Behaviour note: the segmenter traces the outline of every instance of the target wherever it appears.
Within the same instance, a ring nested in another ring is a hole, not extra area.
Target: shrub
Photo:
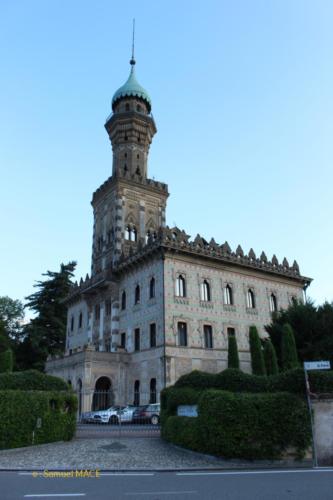
[[[266,340],[264,344],[264,356],[266,371],[267,375],[275,375],[279,372],[278,367],[277,358],[274,346],[270,340]]]
[[[75,432],[76,422],[77,398],[73,393],[69,392],[43,391],[32,391],[0,390],[0,448],[12,448],[62,440],[70,440],[73,436]],[[37,419],[41,418],[41,427],[37,429]],[[51,400],[55,403],[51,406]]]
[[[202,448],[202,444],[200,436],[200,432],[198,426],[198,419],[194,418],[177,416],[170,416],[163,427],[163,438],[177,445],[185,447],[193,450],[200,451]]]
[[[3,373],[12,372],[13,366],[13,353],[11,349],[7,349],[7,350],[1,353],[0,354],[0,372]]]
[[[265,375],[266,373],[263,355],[262,348],[260,340],[256,326],[251,326],[249,333],[249,339],[251,358],[252,373],[256,375]]]
[[[236,336],[234,335],[229,335],[228,338],[228,368],[239,369],[239,359],[237,343]]]
[[[305,401],[295,395],[286,393],[264,394],[235,394],[224,391],[208,390],[203,392],[199,402],[198,428],[200,433],[203,451],[216,455],[232,458],[261,459],[278,459],[288,447],[295,447],[299,456],[303,456],[310,443],[311,436],[308,412]]]
[[[8,389],[15,390],[34,390],[49,391],[51,390],[66,391],[70,390],[68,384],[63,380],[55,376],[47,375],[35,370],[27,370],[29,371],[16,372],[0,374],[0,390],[4,390]]]
[[[290,325],[286,323],[283,327],[282,331],[281,344],[281,354],[282,370],[284,371],[299,367],[299,365],[297,353],[295,340],[293,331]]]

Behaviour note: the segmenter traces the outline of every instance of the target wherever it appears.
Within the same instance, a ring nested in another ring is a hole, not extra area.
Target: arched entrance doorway
[[[114,404],[114,393],[113,393],[111,380],[107,377],[103,376],[96,380],[93,397],[92,406],[92,411],[104,410],[110,407]]]

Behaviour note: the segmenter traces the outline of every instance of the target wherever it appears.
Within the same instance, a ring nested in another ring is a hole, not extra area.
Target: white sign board
[[[177,415],[180,416],[192,417],[196,417],[198,416],[198,412],[197,410],[198,406],[196,405],[181,405],[177,407]]]
[[[308,371],[309,370],[328,370],[331,368],[330,365],[330,361],[313,361],[311,362],[304,362],[304,369]]]

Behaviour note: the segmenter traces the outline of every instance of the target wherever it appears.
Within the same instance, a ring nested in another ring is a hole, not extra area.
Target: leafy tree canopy
[[[21,335],[22,331],[22,321],[24,317],[24,307],[22,303],[18,300],[14,300],[7,296],[0,296],[0,321],[1,323],[0,332],[5,335],[11,340],[16,340]]]
[[[25,327],[25,338],[19,347],[17,354],[17,363],[20,369],[35,368],[42,369],[48,355],[62,353],[65,348],[67,307],[64,300],[68,295],[72,283],[76,262],[70,262],[67,264],[61,264],[59,272],[48,271],[42,275],[47,277],[42,281],[38,281],[34,286],[38,290],[26,298],[27,302],[25,306],[34,311],[38,315]]]
[[[306,303],[296,302],[290,305],[288,309],[275,313],[271,324],[265,327],[270,336],[276,350],[279,364],[281,367],[281,342],[283,325],[287,323],[292,327],[294,334],[298,356],[301,362],[315,360],[330,360],[333,367],[333,303],[326,302],[322,305],[316,307],[312,301],[308,300]]]

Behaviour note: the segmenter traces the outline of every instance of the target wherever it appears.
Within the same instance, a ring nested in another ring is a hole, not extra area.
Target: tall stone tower
[[[165,226],[165,212],[168,193],[167,185],[148,178],[147,173],[149,147],[156,130],[155,122],[151,114],[151,100],[146,90],[138,83],[135,73],[135,62],[133,54],[130,62],[131,68],[129,77],[124,85],[117,90],[112,99],[112,112],[104,124],[112,145],[113,157],[112,175],[93,195],[92,204],[94,211],[94,224],[92,262],[92,276],[115,265],[121,254],[127,255],[131,250],[135,251],[138,244],[144,245],[148,237],[154,238],[159,228]]]

